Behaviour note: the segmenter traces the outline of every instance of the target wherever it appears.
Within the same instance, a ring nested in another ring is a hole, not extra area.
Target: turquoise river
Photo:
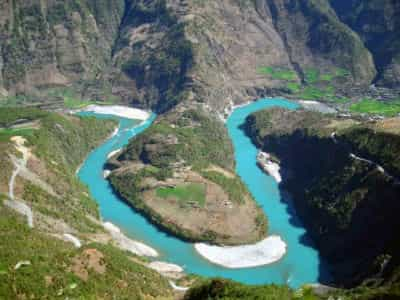
[[[156,260],[162,260],[177,264],[183,267],[187,273],[193,273],[205,276],[223,277],[250,284],[274,283],[279,284],[287,284],[295,288],[303,284],[324,281],[328,278],[326,269],[316,250],[312,247],[304,229],[294,214],[289,201],[282,201],[277,183],[258,168],[256,164],[257,150],[250,140],[239,127],[248,115],[256,111],[270,107],[277,106],[293,109],[297,108],[298,104],[282,99],[262,99],[245,106],[235,109],[228,119],[226,124],[235,149],[236,170],[251,192],[256,200],[263,208],[269,220],[269,234],[279,234],[287,244],[287,253],[279,262],[261,267],[242,269],[229,269],[214,265],[210,263],[197,254],[192,244],[182,241],[159,230],[132,209],[114,194],[109,184],[103,177],[103,168],[109,153],[126,145],[130,139],[150,126],[156,116],[140,124],[126,119],[120,119],[120,127],[118,133],[92,152],[85,161],[78,174],[79,178],[88,186],[92,195],[99,204],[103,220],[111,222],[120,227],[129,237],[143,242],[157,250],[161,256]],[[108,117],[96,115],[96,117]],[[93,113],[84,113],[89,115]]]

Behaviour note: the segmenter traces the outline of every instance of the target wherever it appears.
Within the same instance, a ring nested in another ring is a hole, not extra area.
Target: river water
[[[281,260],[273,264],[254,268],[240,269],[229,269],[214,265],[198,255],[191,243],[184,242],[161,231],[147,221],[144,217],[137,213],[114,194],[107,180],[103,179],[103,167],[109,153],[126,145],[130,139],[150,126],[156,116],[142,123],[130,120],[118,118],[120,125],[118,133],[93,151],[88,157],[82,166],[78,174],[79,178],[88,186],[93,197],[98,202],[103,220],[111,222],[120,227],[129,237],[141,241],[154,248],[160,253],[159,259],[180,265],[185,269],[186,273],[193,273],[206,276],[230,278],[244,283],[253,284],[273,283],[278,284],[287,284],[292,287],[296,288],[304,284],[324,281],[328,280],[327,269],[314,248],[300,222],[295,215],[289,201],[283,201],[277,184],[272,177],[268,176],[260,170],[256,163],[257,150],[250,140],[239,127],[248,115],[256,111],[270,107],[282,107],[290,109],[296,109],[298,104],[282,99],[262,99],[245,106],[235,109],[228,119],[226,123],[235,150],[236,166],[236,171],[267,215],[269,223],[269,234],[280,235],[287,244],[287,253]],[[94,115],[100,118],[107,118],[103,115]],[[94,113],[83,113],[88,116]]]

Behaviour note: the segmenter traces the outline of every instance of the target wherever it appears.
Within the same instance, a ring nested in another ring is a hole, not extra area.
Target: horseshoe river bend
[[[264,211],[268,218],[270,235],[279,235],[287,245],[287,251],[283,258],[274,263],[258,267],[237,269],[230,269],[215,265],[209,262],[197,253],[193,244],[181,240],[161,231],[126,204],[115,194],[107,180],[103,178],[103,171],[109,153],[123,147],[132,138],[150,126],[156,116],[154,115],[144,122],[118,118],[120,125],[117,133],[89,154],[78,173],[80,180],[87,185],[94,199],[98,202],[103,220],[111,222],[119,227],[128,237],[142,242],[157,250],[160,255],[159,259],[182,266],[186,272],[204,276],[229,278],[241,282],[249,284],[262,284],[266,283],[285,284],[295,288],[307,283],[325,282],[328,276],[327,268],[319,256],[318,251],[314,248],[304,228],[296,216],[290,202],[282,198],[278,185],[272,177],[267,175],[257,166],[256,159],[258,150],[239,127],[245,120],[248,115],[259,110],[276,106],[292,109],[296,109],[298,104],[282,99],[262,99],[255,102],[236,108],[225,122],[235,150],[236,171]],[[110,116],[88,112],[80,114],[106,118]]]

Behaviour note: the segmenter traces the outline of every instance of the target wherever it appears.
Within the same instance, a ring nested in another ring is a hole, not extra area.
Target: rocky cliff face
[[[65,86],[83,80],[91,81],[97,78],[98,74],[104,72],[104,68],[109,64],[111,50],[118,33],[119,26],[124,9],[124,1],[53,1],[45,1],[34,0],[30,1],[1,1],[0,29],[1,51],[0,69],[2,74],[0,84],[3,95],[15,95],[22,94],[35,95],[42,89],[57,86]]]
[[[387,0],[383,1],[371,0],[366,1],[356,0],[349,1],[339,0],[330,0],[331,4],[336,11],[341,20],[359,34],[366,46],[371,51],[378,70],[378,75],[376,79],[377,84],[392,87],[399,86],[400,80],[400,2],[393,0]]]
[[[399,245],[396,239],[396,233],[400,227],[396,214],[400,208],[398,200],[400,189],[398,182],[398,158],[390,157],[399,151],[399,137],[397,133],[387,132],[387,128],[394,128],[398,121],[384,121],[369,125],[359,124],[353,120],[339,120],[309,112],[291,112],[283,110],[260,111],[249,117],[246,124],[247,132],[258,146],[279,158],[284,174],[281,187],[291,193],[298,213],[311,233],[322,255],[330,262],[336,281],[341,284],[352,285],[370,277],[380,279],[382,275],[389,276],[399,261],[398,253]]]
[[[52,100],[47,91],[53,87],[68,87],[79,93],[80,97],[105,100],[115,96],[123,101],[162,112],[183,101],[193,101],[205,103],[214,110],[222,111],[232,103],[241,103],[257,97],[268,95],[273,90],[287,89],[287,82],[281,79],[289,79],[292,85],[306,82],[309,71],[335,75],[340,70],[346,70],[346,80],[333,80],[332,85],[344,89],[356,85],[367,86],[375,79],[377,67],[379,82],[394,87],[398,81],[395,46],[391,47],[397,33],[396,4],[375,10],[387,23],[375,31],[386,46],[377,50],[373,48],[376,38],[367,28],[374,18],[362,18],[362,13],[358,17],[364,24],[348,21],[347,10],[342,11],[335,1],[268,0],[246,1],[135,0],[123,1],[76,1],[72,2],[31,0],[33,1],[1,1],[0,30],[1,47],[0,64],[0,90],[2,95],[31,95]],[[387,56],[383,49],[393,52],[391,61],[383,60]],[[396,9],[390,16],[392,6]],[[370,14],[370,10],[365,10],[364,14]]]

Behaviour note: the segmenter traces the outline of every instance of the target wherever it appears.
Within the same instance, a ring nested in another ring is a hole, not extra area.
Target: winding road
[[[19,213],[26,216],[28,225],[30,228],[34,228],[33,221],[33,214],[31,208],[23,202],[15,198],[14,190],[16,178],[22,169],[26,167],[29,156],[29,149],[24,146],[25,139],[19,136],[16,136],[11,139],[15,144],[16,149],[24,155],[19,159],[11,154],[10,156],[12,161],[15,167],[9,182],[9,196],[10,200],[6,200],[5,203],[6,205]]]

